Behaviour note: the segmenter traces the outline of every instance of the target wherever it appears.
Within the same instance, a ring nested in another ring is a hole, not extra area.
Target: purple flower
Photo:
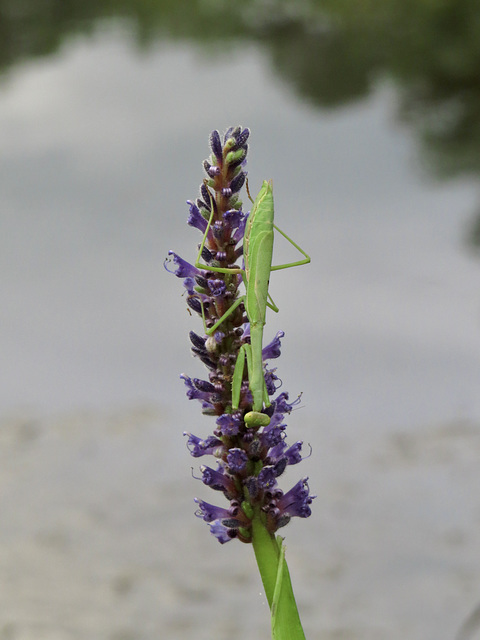
[[[180,378],[183,379],[187,388],[187,397],[190,399],[197,399],[203,402],[203,401],[210,402],[212,393],[215,389],[212,384],[208,389],[201,389],[202,386],[198,380],[197,381],[198,384],[195,384],[195,380],[193,380],[184,374],[180,374]]]
[[[223,155],[223,151],[219,133],[216,130],[211,133],[210,140],[210,145],[213,152],[217,160],[221,160]]]
[[[223,414],[218,418],[216,422],[219,429],[223,435],[228,436],[234,436],[238,434],[241,426],[241,420],[239,416],[235,414]]]
[[[194,378],[193,380],[193,384],[198,391],[204,392],[208,394],[215,392],[215,388],[213,384],[207,381]]]
[[[311,513],[310,505],[316,496],[310,496],[309,493],[308,478],[303,478],[293,487],[277,501],[277,509],[291,517],[297,516],[302,518],[309,517]]]
[[[208,279],[208,285],[212,296],[217,297],[224,296],[226,291],[226,285],[224,281],[220,279]]]
[[[237,229],[233,236],[233,239],[235,243],[239,242],[244,236],[246,224],[248,219],[248,215],[245,215],[241,220]],[[237,257],[243,253],[243,244],[239,249],[238,255]]]
[[[183,284],[189,295],[190,296],[195,296],[196,294],[195,288],[196,284],[196,280],[192,277],[188,277],[184,279]]]
[[[283,440],[271,448],[268,453],[268,458],[272,464],[274,464],[282,459],[285,459],[287,465],[292,465],[297,464],[302,461],[301,452],[303,442],[298,441],[288,448],[284,440]]]
[[[213,520],[226,519],[232,517],[231,509],[228,509],[216,506],[199,499],[195,498],[195,502],[200,506],[196,513],[197,517],[201,518],[207,522],[212,522]]]
[[[278,378],[275,373],[276,369],[271,370],[267,369],[266,368],[264,378],[265,376],[265,381],[268,395],[274,395],[277,390],[277,386],[276,384],[279,379]],[[280,383],[279,387],[282,384]]]
[[[285,335],[283,331],[279,331],[271,342],[262,349],[262,356],[264,361],[277,358],[281,355],[280,347],[281,349],[281,343],[280,341]]]
[[[234,209],[232,209],[227,211],[223,214],[223,218],[226,224],[232,229],[237,229],[243,224],[244,217],[241,211]],[[243,238],[243,233],[241,233],[241,237]]]
[[[246,471],[248,460],[248,456],[246,452],[242,449],[236,448],[231,448],[227,456],[227,463],[232,474],[242,474]]]
[[[164,266],[166,270],[180,278],[194,277],[198,275],[201,275],[201,271],[191,264],[184,260],[174,252],[170,250],[168,253],[169,256],[173,256],[173,260],[175,267],[174,271],[170,271],[167,266],[168,262],[168,258],[164,263]]]
[[[209,436],[206,440],[204,440],[188,432],[184,432],[184,435],[188,436],[187,446],[190,452],[193,457],[200,457],[204,455],[218,455],[223,449],[223,443],[218,439],[213,436]]]
[[[274,404],[275,406],[275,411],[283,414],[291,412],[294,406],[300,404],[301,396],[299,396],[290,404],[287,402],[288,398],[288,392],[282,392],[275,400]]]
[[[265,427],[259,438],[263,446],[267,449],[271,449],[284,443],[285,431],[286,425],[276,425],[275,422],[272,426],[272,418],[269,425]],[[274,418],[282,418],[284,417],[278,414]]]
[[[302,447],[303,443],[302,441],[298,441],[287,449],[284,454],[287,459],[289,465],[293,465],[298,463],[302,461],[301,452]]]
[[[234,536],[231,529],[228,528],[219,521],[217,520],[210,525],[210,531],[217,539],[221,544],[231,541]]]
[[[199,468],[202,473],[202,479],[204,484],[215,490],[222,491],[231,494],[234,492],[234,484],[231,476],[227,475],[224,468],[220,467],[216,470],[204,465]]]
[[[274,471],[273,467],[264,467],[260,472],[258,476],[258,482],[259,486],[263,489],[270,489],[276,485],[276,475]]]
[[[207,221],[201,214],[199,209],[196,204],[189,200],[186,201],[189,206],[189,216],[187,220],[187,224],[200,230],[203,234],[207,227]]]
[[[230,185],[230,189],[231,193],[235,193],[239,191],[243,187],[246,178],[244,173],[240,172],[232,181]]]

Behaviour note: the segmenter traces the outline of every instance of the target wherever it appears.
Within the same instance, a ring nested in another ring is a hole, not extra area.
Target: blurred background
[[[281,312],[267,317],[266,340],[285,330],[278,373],[292,398],[303,391],[302,407],[289,416],[289,440],[312,444],[313,454],[281,482],[285,490],[305,474],[316,497],[310,520],[292,522],[283,532],[304,627],[309,640],[435,640],[456,638],[463,624],[466,637],[480,638],[475,611],[480,601],[480,207],[480,6],[476,0],[281,1],[162,0],[0,0],[0,358],[0,640],[116,640],[269,638],[269,618],[250,547],[234,542],[221,547],[193,514],[196,494],[214,503],[215,496],[190,475],[198,466],[185,449],[184,430],[206,437],[213,425],[186,396],[179,373],[202,377],[203,367],[190,356],[188,330],[202,331],[199,319],[188,315],[180,281],[162,269],[169,248],[193,261],[200,234],[186,225],[187,200],[197,197],[211,130],[239,124],[251,128],[248,169],[252,194],[266,178],[274,181],[277,223],[312,256],[311,266],[273,273],[270,291]],[[288,243],[276,243],[276,262],[290,260]]]

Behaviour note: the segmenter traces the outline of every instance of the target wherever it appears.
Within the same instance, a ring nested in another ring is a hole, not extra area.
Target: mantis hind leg
[[[268,291],[267,295],[270,302],[267,301],[267,306],[275,312],[277,313],[279,312],[279,308],[278,307],[273,300],[269,292]]]
[[[273,271],[285,269],[292,267],[310,263],[311,259],[309,255],[302,249],[288,236],[280,229],[274,224],[274,228],[283,236],[298,250],[306,257],[302,260],[294,262],[277,265],[272,265],[269,271]],[[280,310],[273,300],[269,292],[267,292],[268,299],[266,305],[276,313]]]
[[[252,345],[245,345],[247,348],[246,352],[250,391],[251,391],[253,397],[255,409],[245,414],[244,421],[247,427],[255,427],[255,428],[267,426],[270,422],[270,417],[259,410],[263,405],[270,406],[270,402],[263,372],[263,363],[261,364],[262,370],[261,383],[254,386],[253,381],[255,377],[254,374],[254,363]]]
[[[250,372],[252,367],[251,348],[251,344],[243,344],[239,351],[234,370],[232,381],[232,409],[236,411],[239,407],[245,364],[245,359],[247,362],[247,369],[249,372],[249,381],[250,379]],[[246,426],[250,428],[255,427],[257,428],[267,426],[270,422],[270,417],[262,412],[256,411],[250,411],[245,414],[244,419]],[[268,395],[265,382],[263,393],[264,397],[268,403]]]
[[[297,244],[284,232],[278,227],[274,223],[273,227],[305,257],[305,259],[294,262],[277,265],[271,267],[271,271],[279,270],[310,263],[311,259],[309,255]]]

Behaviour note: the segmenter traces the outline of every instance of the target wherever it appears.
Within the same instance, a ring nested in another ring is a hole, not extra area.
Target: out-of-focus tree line
[[[242,43],[257,44],[270,58],[273,71],[303,100],[319,108],[327,109],[366,97],[380,81],[392,82],[400,96],[398,117],[415,131],[431,172],[441,178],[480,174],[480,0],[317,0],[244,0],[237,2],[222,0],[0,0],[0,70],[4,77],[17,64],[30,58],[55,53],[66,39],[76,35],[93,33],[109,20],[120,20],[138,47],[146,48],[160,40],[188,40],[214,59],[234,47],[241,56]],[[471,235],[472,242],[480,244],[480,220]]]

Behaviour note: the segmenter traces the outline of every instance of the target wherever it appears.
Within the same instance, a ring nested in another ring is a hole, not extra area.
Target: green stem
[[[295,599],[288,569],[284,556],[284,548],[282,551],[282,539],[279,535],[276,540],[274,535],[268,532],[262,520],[262,514],[257,512],[252,521],[252,542],[257,563],[260,573],[268,603],[271,609],[272,629],[272,640],[306,640],[302,627]]]

